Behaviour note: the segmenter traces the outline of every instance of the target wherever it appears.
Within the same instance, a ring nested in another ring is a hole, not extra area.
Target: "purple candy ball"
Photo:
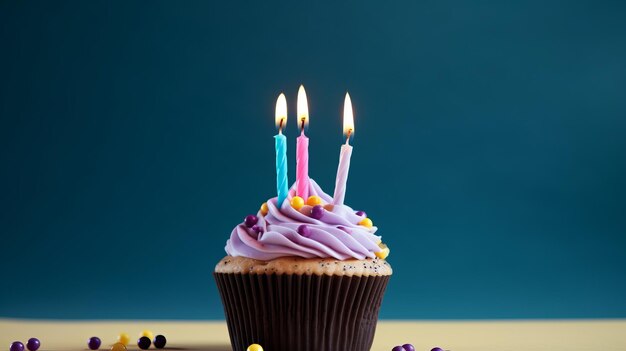
[[[366,213],[363,211],[356,211],[356,215],[364,217],[367,217]]]
[[[303,236],[309,238],[311,234],[310,228],[308,226],[304,225],[300,225],[297,230],[298,233]]]
[[[403,347],[401,346],[396,346],[391,350],[394,351],[405,351]]]
[[[156,348],[161,349],[165,347],[167,341],[164,335],[158,335],[156,336],[155,337],[153,343]]]
[[[93,336],[95,337],[91,337],[88,341],[88,345],[89,349],[94,350],[100,349],[99,348],[101,344],[101,339],[97,337]]]
[[[18,341],[14,341],[10,346],[10,351],[23,351],[24,349],[24,344]]]
[[[324,215],[324,213],[325,209],[320,205],[314,205],[311,211],[311,217],[315,219],[321,219]]]
[[[258,218],[254,215],[248,215],[247,217],[246,215],[244,222],[247,227],[250,228],[255,225],[258,221]]]
[[[413,345],[411,344],[405,344],[401,346],[405,349],[403,350],[410,351],[415,351],[415,349]]]
[[[430,350],[432,351],[444,351],[442,348],[438,347],[434,347],[434,348]]]
[[[139,338],[137,342],[138,347],[143,350],[147,350],[150,346],[151,344],[151,340],[147,336],[143,336]]]
[[[40,347],[40,341],[36,338],[30,338],[27,343],[26,348],[30,351],[37,351]]]

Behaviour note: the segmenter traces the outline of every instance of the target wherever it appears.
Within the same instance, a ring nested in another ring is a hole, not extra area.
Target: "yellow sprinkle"
[[[147,337],[151,340],[155,339],[154,338],[154,334],[149,330],[143,330],[141,334],[140,333],[140,337],[146,336]]]
[[[382,242],[382,241],[379,237],[377,240],[377,245],[379,245],[380,246]]]
[[[110,347],[110,351],[127,351],[127,349],[125,345],[123,343],[119,342],[114,344],[113,344],[111,348]]]
[[[304,199],[298,196],[294,196],[291,201],[291,205],[294,209],[298,210],[304,206]]]
[[[358,223],[358,224],[364,226],[368,228],[372,228],[373,224],[370,218],[365,218]]]
[[[381,259],[386,259],[388,256],[390,252],[390,250],[389,248],[385,246],[381,251],[375,253],[376,256]],[[383,243],[382,245],[384,245]]]
[[[118,343],[120,343],[127,346],[130,341],[130,336],[126,333],[121,333],[118,337]]]
[[[313,195],[309,197],[307,201],[307,205],[312,206],[318,205],[322,204],[322,200],[319,196]]]
[[[247,351],[263,351],[263,348],[258,344],[251,344],[247,349]]]
[[[260,210],[263,216],[267,215],[268,211],[269,211],[268,206],[266,202],[265,202],[261,205]]]

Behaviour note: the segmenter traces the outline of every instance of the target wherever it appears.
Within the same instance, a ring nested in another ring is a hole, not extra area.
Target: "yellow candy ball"
[[[263,348],[258,344],[251,344],[247,349],[247,351],[263,351]]]
[[[128,344],[130,341],[130,336],[126,333],[121,333],[118,337],[118,342],[124,345],[128,345]]]
[[[140,337],[146,336],[147,337],[151,340],[155,339],[154,338],[154,334],[149,330],[143,330],[141,334],[140,333]]]
[[[385,248],[380,251],[375,253],[376,256],[381,259],[386,259],[388,256],[390,252],[389,248]]]
[[[267,203],[266,202],[261,205],[260,210],[263,216],[267,215],[267,214],[269,211]]]
[[[304,205],[305,204],[303,198],[298,196],[294,196],[291,201],[291,205],[294,209],[298,210],[301,209]]]
[[[312,206],[318,205],[322,204],[322,200],[319,196],[311,195],[307,200],[307,205]]]
[[[123,343],[119,342],[114,344],[113,344],[111,348],[110,347],[110,351],[127,351],[127,349],[125,345]]]
[[[386,259],[388,256],[390,252],[390,249],[384,244],[380,243],[379,246],[382,250],[378,252],[375,253],[376,256],[381,259]]]
[[[334,205],[332,204],[327,204],[323,206],[325,210],[330,211],[328,212],[332,212],[334,208]]]
[[[365,218],[358,223],[358,224],[364,226],[368,228],[372,228],[373,224],[373,223],[370,218]]]

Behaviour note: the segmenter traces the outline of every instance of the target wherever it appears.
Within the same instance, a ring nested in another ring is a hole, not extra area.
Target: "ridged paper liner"
[[[267,351],[369,351],[373,342],[380,304],[390,276],[343,276],[313,275],[214,273],[223,304],[233,351],[245,351],[250,344],[258,343]]]

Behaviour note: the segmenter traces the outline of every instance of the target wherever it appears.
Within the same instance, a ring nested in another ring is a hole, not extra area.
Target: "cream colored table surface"
[[[542,350],[558,351],[563,350],[626,351],[626,320],[567,320],[563,321],[474,321],[453,322],[383,321],[379,323],[372,351],[390,351],[393,346],[408,342],[414,344],[417,350],[429,351],[435,345],[454,351],[523,350],[527,351]],[[120,332],[127,332],[134,340],[142,330],[148,329],[157,334],[164,334],[168,340],[167,348],[181,350],[230,351],[227,328],[224,322],[206,322],[106,321],[82,321],[78,322],[54,321],[32,321],[0,319],[0,351],[7,350],[11,341],[18,340],[24,343],[31,337],[38,337],[42,343],[40,351],[65,350],[86,350],[86,339],[93,335],[102,338],[103,345],[100,350],[107,350],[109,345],[113,343]],[[139,350],[135,345],[131,345],[128,351]]]

